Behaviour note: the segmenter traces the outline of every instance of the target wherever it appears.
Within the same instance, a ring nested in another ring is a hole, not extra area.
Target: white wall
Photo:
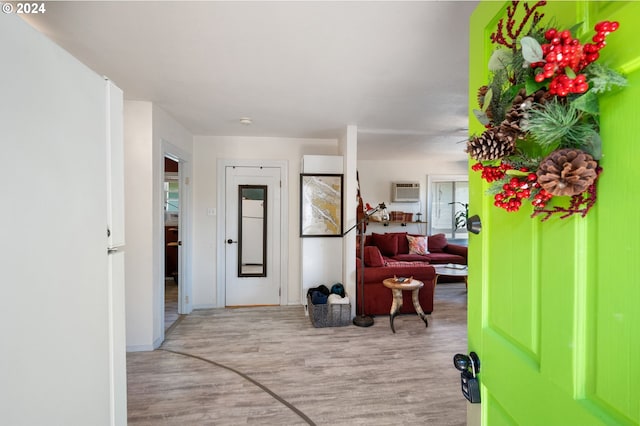
[[[301,277],[300,281],[302,286],[301,303],[306,305],[306,290],[323,284],[329,288],[336,283],[343,283],[343,242],[341,238],[332,238],[312,237],[300,239],[301,248],[299,252],[301,265]],[[305,155],[303,159],[301,173],[336,174],[344,174],[345,166],[344,156],[333,155],[329,156]],[[343,203],[342,220],[345,221],[345,203]],[[345,189],[346,179],[343,179],[343,194]],[[343,231],[346,230],[343,221]],[[345,285],[345,291],[349,291]]]
[[[153,104],[153,130],[154,146],[160,146],[162,141],[166,141],[188,155],[191,155],[193,151],[193,135],[181,124],[164,110],[156,104]],[[156,158],[163,164],[163,153],[161,151],[160,156]]]
[[[357,165],[359,174],[361,193],[364,201],[374,206],[382,202],[386,204],[389,211],[393,210],[416,213],[421,211],[423,220],[427,220],[427,175],[467,175],[467,162],[455,161],[447,162],[439,158],[433,160],[419,161],[358,160]],[[420,203],[391,203],[391,183],[395,181],[415,181],[420,183]],[[399,229],[397,226],[385,227],[373,224],[367,228],[367,233],[376,232],[380,233],[393,231],[406,230],[413,232],[418,232],[417,225],[410,225],[406,228]],[[421,231],[426,232],[424,226]]]
[[[353,125],[349,125],[340,139],[340,151],[344,159],[345,180],[344,189],[344,216],[345,224],[344,231],[348,230],[357,223],[357,210],[358,204],[356,198],[358,185],[356,172],[357,158],[357,126]],[[357,314],[356,303],[356,267],[355,256],[356,236],[358,229],[351,230],[343,239],[342,256],[343,268],[342,266],[343,274],[342,282],[345,287],[346,292],[350,295],[351,301],[352,315]]]
[[[169,142],[190,156],[192,148],[192,136],[176,121],[160,108],[150,102],[140,101],[125,101],[125,120],[124,124],[125,142],[125,216],[127,241],[126,260],[127,347],[128,351],[150,350],[160,345],[164,337],[163,312],[164,298],[163,203],[162,175],[164,160],[163,143]]]
[[[299,179],[301,159],[303,155],[338,155],[337,141],[332,139],[315,139],[231,137],[196,136],[194,140],[193,199],[193,308],[221,306],[225,301],[217,301],[217,253],[216,248],[217,238],[225,238],[217,235],[217,217],[207,215],[207,209],[216,208],[217,192],[217,159],[251,159],[287,161],[289,169],[288,184],[289,204],[288,209],[289,223],[286,230],[289,237],[288,245],[290,255],[287,274],[289,281],[287,285],[288,304],[299,304],[301,299],[300,269],[299,204]]]
[[[152,106],[151,102],[133,101],[124,101],[124,145],[125,167],[125,220],[127,241],[126,248],[125,276],[126,284],[126,318],[127,350],[150,350],[153,346],[153,255],[153,185]]]
[[[105,425],[111,422],[109,370],[109,321],[108,290],[106,152],[106,96],[104,80],[14,15],[0,14],[0,39],[4,40],[0,73],[2,96],[0,100],[0,125],[5,162],[0,234],[5,245],[2,254],[3,306],[0,310],[0,380],[2,391],[0,402],[1,423],[9,425]]]

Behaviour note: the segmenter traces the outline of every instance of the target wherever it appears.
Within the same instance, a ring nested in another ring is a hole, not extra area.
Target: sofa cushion
[[[412,277],[421,281],[434,279],[435,275],[435,271],[432,264],[424,262],[403,262],[392,260],[390,260],[385,267],[375,268],[369,268],[365,267],[364,271],[365,285],[371,282],[375,282],[381,284],[384,279],[396,276],[401,277]],[[387,313],[389,312],[390,304],[387,308]],[[387,289],[390,295],[392,293]]]
[[[415,254],[422,255],[429,254],[427,243],[427,238],[423,236],[415,237],[417,236],[406,235],[406,239],[408,240],[409,248],[409,254]]]
[[[378,247],[380,251],[383,255],[392,257],[396,255],[398,250],[397,235],[392,233],[386,234],[380,234],[372,233],[372,238],[374,245]]]
[[[448,263],[461,264],[466,264],[466,260],[464,257],[457,255],[443,252],[441,253],[431,253],[425,256],[431,264],[444,264]]]
[[[395,233],[397,236],[398,247],[397,254],[409,254],[409,244],[407,238],[408,233],[404,232],[398,232],[400,233]]]
[[[365,266],[376,267],[380,267],[385,266],[385,262],[381,253],[377,246],[364,246],[364,260]]]
[[[395,261],[412,262],[422,262],[429,263],[429,259],[428,256],[416,254],[398,254],[391,259]]]
[[[389,267],[393,267],[397,268],[401,267],[405,267],[412,268],[410,267],[423,268],[427,268],[433,265],[430,265],[426,263],[417,263],[409,261],[402,261],[394,259],[388,262],[387,266]]]
[[[441,233],[440,234],[436,234],[428,237],[428,248],[429,252],[434,253],[443,253],[444,249],[448,244],[445,234]]]

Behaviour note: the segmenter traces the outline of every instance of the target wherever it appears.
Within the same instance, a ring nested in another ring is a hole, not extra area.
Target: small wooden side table
[[[412,291],[412,301],[417,314],[425,323],[426,327],[428,327],[427,315],[424,312],[419,303],[419,291],[425,284],[421,281],[413,279],[409,280],[408,278],[404,281],[400,281],[396,278],[390,278],[383,280],[383,285],[392,290],[393,297],[393,301],[390,312],[390,325],[393,333],[395,333],[394,323],[394,319],[403,304],[403,291]]]

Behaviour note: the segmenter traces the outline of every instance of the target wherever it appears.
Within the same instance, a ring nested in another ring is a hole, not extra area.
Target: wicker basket
[[[390,220],[393,221],[403,221],[404,219],[404,212],[400,211],[391,211],[390,214]]]
[[[351,325],[351,304],[341,304],[333,303],[319,304],[313,305],[310,295],[307,295],[307,300],[309,317],[313,326],[317,328],[326,327],[336,327]]]

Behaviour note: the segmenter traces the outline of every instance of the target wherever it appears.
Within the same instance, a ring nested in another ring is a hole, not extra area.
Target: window
[[[165,226],[179,226],[179,214],[180,210],[179,191],[179,182],[177,173],[165,173],[164,188],[164,208]]]
[[[469,195],[468,188],[468,176],[428,176],[428,223],[429,235],[440,233],[444,233],[449,240],[464,240],[468,239],[468,233],[466,229],[466,220]]]
[[[173,180],[173,177],[165,177],[164,187],[165,205],[165,211],[170,212],[179,212],[179,184],[178,180]]]

